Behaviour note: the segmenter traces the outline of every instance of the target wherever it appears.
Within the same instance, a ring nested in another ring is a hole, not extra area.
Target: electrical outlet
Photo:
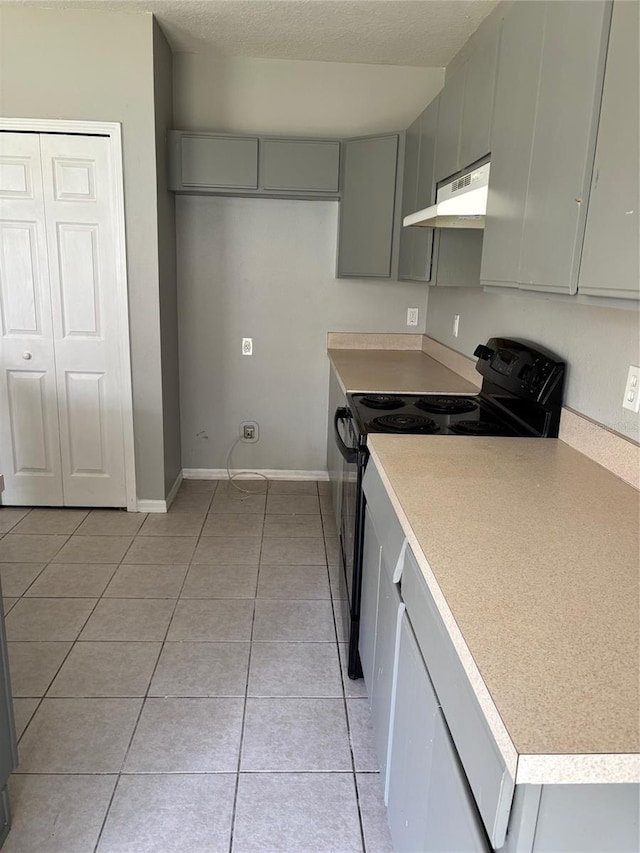
[[[407,326],[417,326],[419,317],[419,308],[407,308]]]
[[[453,324],[453,328],[452,332],[454,337],[458,337],[459,331],[460,314],[455,314],[454,317]]]
[[[242,441],[249,443],[256,443],[259,438],[259,428],[257,422],[242,422],[240,425],[240,434]]]
[[[253,352],[253,345],[252,338],[242,338],[242,355],[248,356],[252,356]]]
[[[640,412],[640,366],[630,365],[622,404],[624,408],[636,413]]]

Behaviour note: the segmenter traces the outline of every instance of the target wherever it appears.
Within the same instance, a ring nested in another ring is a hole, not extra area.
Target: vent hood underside
[[[484,229],[488,194],[489,162],[484,165],[439,188],[437,192],[436,204],[404,217],[403,226],[413,226],[437,228]]]

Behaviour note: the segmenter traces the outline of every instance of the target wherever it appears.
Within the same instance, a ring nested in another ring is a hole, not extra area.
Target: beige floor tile
[[[223,565],[219,566],[213,566],[202,564],[194,564],[189,569],[180,596],[184,599],[199,599],[254,598],[256,594],[258,571],[257,566],[236,565],[232,566]]]
[[[332,497],[330,494],[324,494],[320,496],[320,507],[322,514],[329,515],[333,515],[334,511]]]
[[[233,772],[237,767],[242,725],[244,699],[233,698],[165,698],[159,699],[151,698],[146,700],[125,765],[125,772],[148,773]]]
[[[320,506],[318,496],[290,495],[279,495],[270,493],[267,499],[267,503],[266,510],[267,514],[320,514]]]
[[[229,848],[236,779],[235,774],[200,775],[194,774],[121,776],[98,849],[98,853],[227,853]]]
[[[193,479],[183,479],[183,480],[179,488],[179,494],[190,493],[202,493],[211,495],[215,492],[219,482],[218,480],[206,479],[201,480]]]
[[[71,641],[75,640],[94,607],[97,599],[51,598],[23,598],[14,607],[6,618],[7,637],[11,641]]]
[[[138,715],[142,699],[56,699],[44,698],[22,738],[20,746],[20,770],[24,773],[116,773],[120,770]]]
[[[103,592],[117,568],[117,564],[81,563],[51,563],[24,594],[30,597],[99,597]]]
[[[270,538],[264,537],[261,555],[261,563],[274,565],[278,564],[293,565],[317,565],[326,566],[326,557],[324,541],[322,538],[286,538],[274,537]]]
[[[266,514],[264,532],[265,537],[298,538],[323,537],[323,530],[320,515],[272,515]]]
[[[223,537],[219,536],[203,538],[199,542],[193,557],[193,562],[211,565],[258,565],[260,557],[261,541],[260,537]]]
[[[345,618],[345,605],[343,599],[334,599],[332,602],[336,625],[337,638],[339,643],[349,642],[347,633],[348,629]]]
[[[227,484],[221,484],[215,494],[210,509],[210,513],[233,514],[264,514],[266,503],[266,495],[262,494],[252,495],[244,495],[229,490]]]
[[[243,536],[254,537],[262,536],[264,520],[263,514],[229,514],[229,515],[210,513],[207,517],[202,533],[203,536],[241,537]]]
[[[330,601],[288,601],[257,599],[256,604],[255,621],[253,639],[257,642],[335,642],[335,631]]]
[[[80,636],[81,641],[163,641],[175,604],[174,600],[156,599],[103,599],[99,603]]]
[[[14,533],[25,534],[72,534],[88,514],[86,510],[56,509],[33,509],[14,529]]]
[[[43,697],[71,648],[71,642],[10,642],[6,645],[8,649],[11,680],[11,690],[14,697]]]
[[[13,562],[46,563],[56,555],[68,539],[67,535],[23,535],[8,533],[0,542],[0,562]]]
[[[394,853],[383,796],[383,781],[379,773],[357,773],[356,778],[363,831],[367,853]]]
[[[124,564],[119,567],[104,594],[105,598],[178,598],[187,570],[187,565],[132,565]]]
[[[149,696],[184,697],[244,697],[246,685],[249,657],[249,643],[170,643],[165,643],[149,691]]]
[[[12,827],[2,853],[85,853],[94,849],[117,779],[117,775],[93,776],[18,776],[11,777],[10,794],[12,817]]]
[[[22,735],[33,716],[40,702],[40,698],[27,698],[13,697],[14,723],[15,721],[16,740],[19,741]]]
[[[172,503],[169,510],[169,514],[186,512],[205,515],[208,509],[212,498],[212,493],[196,492],[187,492],[185,491],[178,494]]]
[[[146,513],[131,513],[118,510],[92,510],[76,532],[82,535],[96,535],[103,536],[107,535],[126,536],[132,536],[136,534],[146,518]]]
[[[316,851],[324,853],[363,853],[353,773],[277,773],[241,774],[239,779],[232,853],[298,853]]]
[[[151,537],[137,536],[123,561],[127,564],[171,564],[176,565],[189,564],[197,541],[197,537],[170,537],[166,536],[160,537]]]
[[[165,513],[149,514],[139,533],[144,536],[199,536],[206,516],[204,514],[184,513],[174,512],[176,513]]]
[[[220,642],[248,642],[251,637],[254,604],[253,600],[186,600],[182,599],[178,602],[167,637],[167,641]]]
[[[70,538],[66,545],[58,553],[52,562],[69,563],[98,563],[103,564],[120,562],[124,556],[132,541],[132,537],[124,536],[93,536],[76,534]]]
[[[247,698],[241,766],[241,772],[337,772],[348,771],[352,768],[343,697],[337,698]]]
[[[162,643],[146,642],[81,642],[75,644],[72,650],[48,691],[48,697],[61,698],[82,697],[86,698],[101,697],[142,697],[146,694]]]
[[[356,772],[380,772],[380,763],[377,756],[374,735],[373,724],[369,702],[367,698],[348,698],[347,707],[354,764]]]
[[[0,573],[2,585],[2,596],[18,597],[24,594],[28,588],[43,570],[47,563],[19,563],[4,563],[0,564]]]
[[[330,482],[327,480],[325,481],[319,481],[317,483],[319,495],[332,495],[332,487]]]
[[[248,689],[248,695],[252,697],[342,697],[342,682],[337,649],[334,643],[254,643],[252,647],[251,665]]]
[[[337,536],[327,536],[325,533],[325,545],[328,565],[333,566],[339,566],[339,541]]]
[[[327,571],[325,566],[300,566],[266,565],[260,566],[257,597],[261,598],[284,599],[330,599],[330,592]]]
[[[5,617],[12,608],[19,600],[19,598],[2,596],[3,604],[3,610]]]
[[[329,573],[329,578],[331,591],[331,595],[334,600],[342,599],[347,596],[346,585],[346,578],[343,583],[343,573],[341,568],[335,565],[329,565],[328,569]]]
[[[271,480],[269,483],[269,495],[281,495],[314,496],[318,496],[318,489],[316,481],[299,481]]]

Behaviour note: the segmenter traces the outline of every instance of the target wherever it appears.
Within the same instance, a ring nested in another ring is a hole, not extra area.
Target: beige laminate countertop
[[[418,350],[329,349],[328,353],[344,392],[361,393],[373,392],[384,393],[418,393],[477,394],[478,388],[436,360]]]
[[[503,755],[516,770],[516,782],[640,782],[640,685],[639,494],[631,487],[561,441],[517,438],[478,438],[370,435],[369,447],[420,566]]]

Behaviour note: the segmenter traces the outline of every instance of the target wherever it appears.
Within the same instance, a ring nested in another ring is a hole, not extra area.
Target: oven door
[[[340,570],[339,574],[341,613],[345,637],[349,645],[349,660],[348,671],[351,678],[361,677],[361,670],[357,647],[358,643],[361,578],[362,565],[361,560],[364,513],[364,499],[362,491],[362,478],[368,455],[366,449],[359,446],[358,436],[351,413],[347,407],[339,407],[334,416],[335,440],[342,456],[342,466],[340,479],[341,497],[341,508],[339,532],[340,554]]]

